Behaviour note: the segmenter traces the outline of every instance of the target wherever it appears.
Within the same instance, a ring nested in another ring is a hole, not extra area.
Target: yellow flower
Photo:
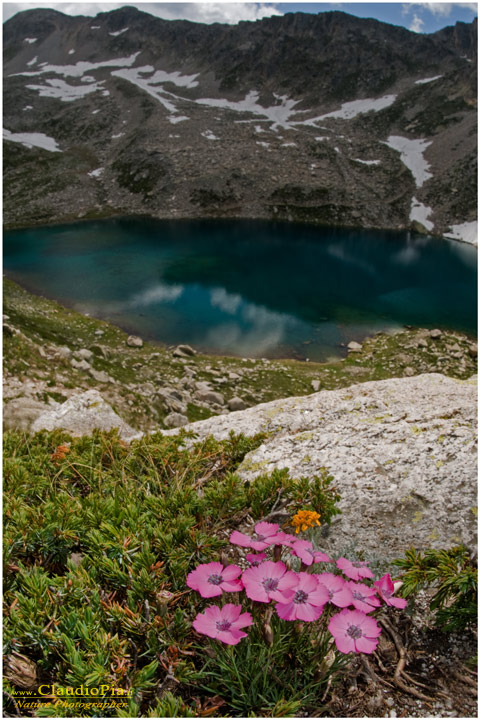
[[[321,526],[319,520],[320,516],[317,512],[313,511],[305,510],[300,510],[293,516],[291,524],[296,528],[296,533],[298,534],[300,530],[304,531],[315,525]]]

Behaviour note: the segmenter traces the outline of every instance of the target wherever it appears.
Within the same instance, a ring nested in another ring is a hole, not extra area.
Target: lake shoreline
[[[201,221],[225,221],[240,222],[245,221],[273,223],[288,225],[298,225],[326,230],[369,232],[408,233],[419,236],[449,241],[478,248],[477,244],[469,242],[461,238],[448,236],[432,232],[422,231],[417,227],[408,226],[404,227],[383,227],[355,225],[327,224],[309,219],[294,218],[290,219],[283,217],[279,219],[265,215],[202,215],[197,216],[165,214],[152,215],[151,213],[130,213],[120,210],[119,211],[107,212],[89,213],[81,217],[77,215],[63,216],[57,219],[40,220],[26,224],[20,223],[6,223],[2,225],[3,232],[28,230],[38,228],[58,227],[58,226],[105,220],[118,220],[131,219],[140,220],[192,222]]]

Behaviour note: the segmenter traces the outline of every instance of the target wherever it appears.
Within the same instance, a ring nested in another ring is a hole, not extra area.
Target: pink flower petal
[[[360,652],[370,654],[376,649],[378,643],[377,639],[362,636],[361,638],[355,640],[356,652]]]
[[[229,539],[230,543],[233,544],[239,545],[243,547],[250,547],[251,545],[252,539],[248,536],[238,531],[233,531]]]
[[[213,585],[208,583],[201,584],[198,588],[194,588],[200,593],[201,597],[205,598],[209,598],[216,597],[222,595],[222,590],[220,586]]]
[[[241,568],[236,565],[229,565],[222,569],[221,574],[225,581],[229,581],[233,580],[239,576],[242,572]]]
[[[236,630],[245,627],[251,626],[253,623],[253,618],[249,612],[242,612],[239,616],[232,624],[232,628]]]
[[[330,619],[328,629],[332,635],[336,636],[346,632],[348,628],[352,623],[348,620],[348,611],[343,611],[334,615]]]
[[[275,605],[277,614],[281,619],[288,620],[295,620],[295,604],[292,602],[286,603],[288,604],[278,603]]]
[[[229,645],[235,645],[239,643],[242,638],[247,637],[246,633],[240,631],[234,632],[230,631],[219,631],[216,638],[222,642]]]
[[[279,525],[263,521],[255,524],[255,531],[258,535],[262,535],[266,537],[276,534],[279,530]]]
[[[222,620],[226,620],[233,623],[238,619],[242,610],[241,606],[230,603],[224,605],[221,609],[221,616]]]
[[[307,602],[305,603],[297,603],[296,616],[299,620],[310,622],[317,620],[321,616],[323,609],[323,605],[321,606],[315,607]]]
[[[355,652],[355,644],[353,638],[346,636],[335,636],[334,639],[338,650],[343,653],[347,654],[351,652]]]
[[[407,600],[403,598],[392,597],[387,600],[385,600],[386,604],[392,606],[402,609],[406,607],[408,603],[407,604]]]
[[[223,582],[220,587],[223,591],[228,592],[239,592],[243,590],[243,585],[241,581],[239,580],[234,580],[230,582]]]
[[[302,590],[305,592],[309,593],[317,589],[319,584],[316,575],[311,575],[305,572],[299,572],[298,575],[299,581],[297,589]]]
[[[313,605],[318,606],[322,606],[326,604],[329,600],[329,595],[327,589],[323,586],[319,584],[317,589],[313,591],[308,594],[308,602]]]

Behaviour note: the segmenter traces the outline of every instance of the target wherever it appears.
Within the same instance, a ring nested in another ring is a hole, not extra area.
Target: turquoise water
[[[464,244],[403,233],[322,229],[310,226],[252,221],[162,221],[127,218],[5,232],[4,239],[4,272],[27,288],[79,310],[110,321],[145,338],[168,344],[189,343],[200,350],[245,356],[306,358],[322,360],[343,354],[342,345],[380,330],[392,330],[406,324],[476,332],[476,249]]]

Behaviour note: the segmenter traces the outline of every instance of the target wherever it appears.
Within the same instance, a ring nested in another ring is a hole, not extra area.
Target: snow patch
[[[24,41],[25,42],[29,44],[32,44],[36,42],[37,40],[37,38],[25,38]]]
[[[71,55],[75,53],[75,49],[70,49],[68,52],[69,55]]]
[[[270,147],[270,143],[261,141],[256,141],[256,144],[263,147],[268,148]]]
[[[331,139],[327,136],[316,136],[315,139],[317,141],[325,141]]]
[[[391,105],[395,102],[397,95],[388,95],[375,99],[370,98],[353,101],[342,104],[340,109],[320,116],[308,122],[323,120],[327,118],[351,119],[360,114],[367,113],[371,111],[377,112]]]
[[[26,63],[28,65],[26,66],[31,66],[35,64],[37,62],[38,58],[38,56],[35,56],[33,59]]]
[[[284,142],[286,143],[282,143],[282,147],[295,147],[297,146],[296,143],[292,142]]]
[[[85,73],[105,67],[131,67],[141,51],[139,51],[126,58],[120,58],[93,63],[85,61],[80,61],[73,65],[58,65],[42,64],[42,69],[38,71],[17,73],[12,76],[34,76],[46,73],[53,73],[61,75],[65,77],[82,77]]]
[[[128,30],[129,28],[127,27],[123,29],[115,32],[109,32],[109,35],[116,37],[122,34]]]
[[[218,140],[221,139],[216,136],[215,136],[213,132],[209,130],[206,131],[201,133],[202,136],[209,140]]]
[[[40,97],[46,97],[58,99],[64,102],[71,102],[80,99],[89,94],[100,90],[104,80],[97,83],[78,85],[74,86],[69,84],[63,80],[56,78],[46,80],[46,85],[26,85],[27,89],[36,90]]]
[[[170,123],[175,124],[187,120],[189,120],[189,117],[185,116],[172,115],[167,118],[168,119]]]
[[[221,98],[203,98],[195,100],[197,104],[233,110],[239,112],[248,112],[258,116],[264,117],[273,123],[272,129],[275,130],[279,127],[288,128],[292,127],[289,121],[292,114],[298,114],[292,108],[300,102],[288,98],[287,96],[275,96],[281,103],[267,108],[258,104],[259,92],[252,90],[247,94],[243,100],[237,101],[231,101]]]
[[[32,110],[34,106],[28,105],[24,107],[23,110],[24,111]]]
[[[448,232],[443,234],[446,238],[459,240],[473,245],[477,245],[478,239],[478,225],[477,221],[472,221],[461,224],[453,225]]]
[[[176,106],[169,98],[176,100],[181,100],[183,99],[167,91],[162,87],[161,83],[170,82],[180,87],[193,88],[199,84],[196,80],[197,74],[189,76],[183,76],[178,72],[168,73],[160,70],[155,72],[153,66],[146,66],[129,69],[126,68],[112,72],[113,76],[120,77],[134,84],[146,92],[160,102],[170,113],[175,114],[177,110]],[[148,78],[140,76],[153,72],[153,74]]]
[[[116,139],[120,138],[126,134],[122,132],[121,133],[115,134],[111,136],[111,139]]]
[[[36,147],[52,152],[62,152],[54,139],[42,133],[13,133],[7,129],[3,129],[3,137],[5,140],[19,143],[30,149]]]
[[[98,168],[89,172],[88,174],[90,177],[99,178],[102,174],[103,173],[105,168],[103,167],[99,167],[101,168]]]
[[[97,109],[91,112],[93,113],[90,113],[94,115],[96,114],[101,111],[98,109]]]
[[[364,160],[356,158],[353,158],[354,161],[362,164],[369,165],[379,165],[381,161],[379,160]]]
[[[432,212],[432,208],[424,205],[420,202],[413,196],[411,204],[410,219],[411,222],[416,221],[423,225],[427,229],[425,230],[431,231],[434,227],[434,223],[427,219]]]
[[[101,26],[90,26],[90,29],[95,30],[100,29]]]
[[[400,153],[400,159],[411,172],[415,181],[416,187],[420,188],[429,178],[433,177],[432,173],[428,172],[430,165],[423,157],[423,153],[432,141],[427,141],[423,139],[412,140],[401,136],[389,136],[388,140],[382,143],[396,151]]]
[[[415,84],[418,85],[429,83],[441,78],[444,75],[438,75],[433,77],[422,79],[415,81]]]

